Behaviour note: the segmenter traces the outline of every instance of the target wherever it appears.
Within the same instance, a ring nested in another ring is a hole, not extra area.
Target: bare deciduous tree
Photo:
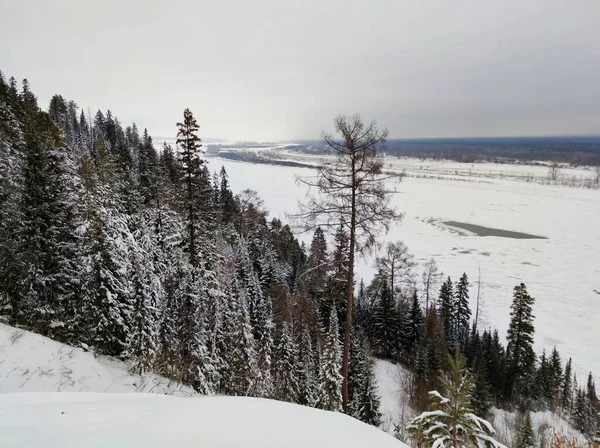
[[[336,157],[332,163],[323,163],[318,169],[316,177],[297,179],[299,183],[309,187],[309,192],[305,202],[299,204],[300,212],[293,216],[307,230],[313,229],[319,226],[323,228],[337,228],[341,224],[347,229],[349,236],[349,260],[347,280],[347,307],[342,366],[343,383],[342,388],[344,411],[348,412],[348,372],[351,328],[354,291],[354,274],[355,254],[365,254],[376,244],[376,236],[388,231],[391,222],[401,217],[391,205],[391,191],[386,190],[386,180],[400,177],[396,175],[387,175],[382,172],[383,160],[378,151],[385,143],[388,130],[379,130],[375,122],[365,125],[359,115],[351,117],[339,116],[334,120],[335,129],[339,139],[327,134],[323,135],[324,146]]]
[[[596,166],[595,167],[595,182],[597,185],[600,184],[600,165]]]
[[[436,289],[441,280],[443,273],[439,269],[435,261],[432,257],[428,262],[425,263],[424,268],[422,275],[422,281],[426,304],[425,309],[428,314],[430,301]],[[433,304],[433,299],[431,301]]]
[[[560,168],[558,164],[559,163],[553,162],[549,167],[548,175],[551,180],[553,181],[557,181],[560,173]]]
[[[412,271],[416,264],[413,255],[409,253],[408,248],[403,242],[396,242],[388,243],[382,256],[378,256],[375,263],[378,270],[382,272],[387,276],[390,283],[392,299],[394,300],[394,294],[397,286],[402,283],[412,285]]]

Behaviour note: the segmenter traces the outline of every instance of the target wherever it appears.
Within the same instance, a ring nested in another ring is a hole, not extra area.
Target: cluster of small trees
[[[347,288],[348,237],[342,227],[337,234],[335,248],[329,253],[323,232],[318,231],[308,252],[280,220],[267,221],[267,213],[256,193],[248,189],[236,195],[231,190],[225,169],[211,176],[192,112],[186,109],[177,129],[177,148],[166,145],[157,151],[147,130],[140,134],[135,125],[123,128],[112,112],[97,112],[93,119],[58,94],[52,98],[48,113],[40,110],[26,80],[19,91],[16,81],[0,78],[0,313],[12,324],[128,361],[136,374],[151,370],[194,387],[198,392],[267,397],[333,410],[342,410],[342,336],[339,321],[345,322],[345,300]],[[353,330],[348,382],[349,413],[376,426],[379,422],[379,404],[371,364],[360,332]]]

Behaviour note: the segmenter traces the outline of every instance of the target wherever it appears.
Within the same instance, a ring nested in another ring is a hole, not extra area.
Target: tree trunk
[[[350,342],[352,323],[352,318],[354,291],[354,262],[356,216],[356,196],[355,163],[353,157],[352,164],[352,178],[353,184],[351,204],[350,238],[348,276],[347,293],[347,302],[346,319],[344,341],[342,367],[342,374],[343,378],[342,389],[342,398],[343,412],[349,413],[349,396],[348,391],[349,373]]]

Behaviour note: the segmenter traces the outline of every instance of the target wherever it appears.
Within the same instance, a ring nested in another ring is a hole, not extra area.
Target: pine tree
[[[146,269],[140,255],[134,254],[132,283],[133,305],[132,326],[127,356],[134,360],[133,373],[142,374],[151,369],[156,351],[156,322],[154,312],[156,309],[156,305],[149,290],[150,283]]]
[[[364,338],[360,335],[355,334],[352,340],[349,379],[350,411],[350,415],[364,422],[378,427],[382,419],[379,411],[380,401],[377,391],[376,379],[372,369],[372,364],[367,356],[364,344]]]
[[[468,289],[469,285],[466,273],[464,272],[456,286],[453,313],[453,339],[458,342],[463,346],[466,346],[468,339],[470,324],[471,313],[469,305],[469,293]]]
[[[416,345],[419,344],[423,335],[424,328],[424,319],[417,293],[415,289],[413,295],[410,309],[406,315],[401,330],[402,348],[408,360]]]
[[[565,368],[563,380],[562,385],[562,389],[560,395],[561,405],[565,411],[570,413],[572,408],[572,390],[573,386],[572,377],[572,361],[570,357]]]
[[[254,339],[251,326],[246,293],[234,276],[232,285],[226,288],[226,294],[228,298],[228,307],[224,316],[224,337],[219,341],[225,361],[226,371],[222,373],[222,392],[231,395],[246,395],[255,396],[260,394],[256,389],[257,373],[257,358]]]
[[[305,279],[307,286],[308,293],[312,299],[316,302],[322,301],[327,279],[327,275],[330,268],[329,263],[329,259],[327,251],[327,245],[324,233],[320,227],[317,227],[314,232],[309,251],[307,262],[307,271],[305,275]]]
[[[336,310],[338,318],[338,322],[345,322],[346,312],[346,301],[348,282],[347,283],[348,259],[348,236],[343,224],[340,224],[334,236],[334,248],[331,256],[332,268],[329,277],[327,281],[325,293],[321,305],[321,313],[323,320],[325,326],[329,325],[328,320],[332,308]]]
[[[511,319],[507,335],[507,339],[508,385],[508,393],[514,397],[523,394],[527,394],[535,367],[535,354],[533,348],[533,338],[534,332],[532,307],[535,300],[527,293],[526,286],[522,283],[514,288],[513,300],[510,313]]]
[[[77,268],[78,252],[74,218],[76,201],[72,194],[67,179],[65,151],[57,130],[46,113],[40,112],[35,98],[24,80],[21,100],[25,111],[23,132],[25,156],[22,167],[23,188],[20,203],[21,226],[16,231],[21,246],[17,248],[19,260],[20,317],[37,331],[58,337],[68,338],[70,323],[74,310],[79,273]]]
[[[454,358],[450,357],[449,362],[451,369],[451,375],[443,379],[443,385],[448,397],[444,397],[438,391],[431,391],[430,394],[433,410],[422,414],[416,417],[406,429],[418,446],[449,447],[475,446],[482,447],[503,447],[505,446],[493,439],[494,430],[488,422],[473,414],[471,407],[471,395],[474,385],[467,371],[466,360],[461,354],[457,345]]]
[[[342,394],[341,388],[343,379],[340,373],[341,361],[341,349],[339,339],[339,331],[336,310],[332,310],[329,320],[330,324],[323,345],[319,369],[319,388],[317,404],[318,408],[331,411],[341,411],[342,401]]]
[[[491,388],[488,382],[488,373],[485,361],[482,355],[478,354],[475,358],[473,371],[474,385],[472,396],[472,402],[475,413],[480,416],[486,418],[489,412],[492,402],[492,397]]]
[[[527,411],[523,422],[518,434],[518,440],[516,448],[534,448],[538,445],[536,445],[534,433],[531,421],[530,413],[531,412]]]
[[[375,352],[384,358],[392,358],[397,352],[398,348],[398,331],[396,307],[392,300],[390,290],[385,279],[380,294],[376,301],[373,308],[372,323],[372,346]]]
[[[279,336],[279,340],[274,349],[273,374],[273,378],[274,390],[273,397],[281,401],[296,402],[298,398],[299,383],[296,362],[297,351],[291,336],[289,325],[285,322]]]
[[[438,313],[443,323],[444,332],[448,338],[450,337],[453,321],[454,299],[454,294],[453,285],[449,276],[446,281],[442,285],[439,293],[438,304]]]
[[[317,365],[318,359],[315,359],[315,353],[312,348],[313,346],[309,331],[305,328],[302,334],[301,342],[298,353],[298,403],[302,405],[313,407],[317,404],[318,387],[317,380]]]
[[[184,250],[188,255],[190,264],[194,269],[200,264],[199,241],[200,212],[201,186],[203,174],[202,168],[204,163],[203,155],[205,151],[197,134],[199,127],[190,109],[184,109],[184,122],[178,124],[177,144],[180,149],[178,156],[182,167],[182,181],[185,191],[182,200],[182,207],[185,213],[186,225],[186,234],[183,242]]]
[[[563,383],[564,379],[562,366],[560,356],[555,346],[549,360],[550,382],[550,389],[548,398],[552,408],[554,410],[561,404],[561,395],[563,388]]]

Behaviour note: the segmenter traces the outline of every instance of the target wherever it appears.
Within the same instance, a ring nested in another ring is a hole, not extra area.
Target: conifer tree
[[[516,396],[526,393],[529,387],[535,367],[535,354],[533,348],[533,339],[534,331],[532,307],[535,300],[528,293],[525,285],[522,283],[514,288],[513,300],[510,313],[511,319],[507,336],[507,352],[508,374],[507,382],[509,395]]]
[[[319,360],[315,358],[315,353],[312,348],[313,346],[309,331],[306,327],[302,333],[301,341],[298,352],[298,403],[302,405],[313,407],[317,404],[318,387],[317,380],[317,363]]]
[[[398,352],[398,322],[397,318],[396,307],[392,300],[390,291],[386,280],[384,280],[380,295],[376,300],[373,308],[372,323],[372,346],[376,353],[384,358],[391,358]]]
[[[531,421],[530,413],[531,412],[527,411],[523,422],[518,434],[518,440],[516,448],[535,448],[536,446],[535,438],[533,428]]]
[[[466,273],[464,272],[456,286],[453,314],[453,339],[462,345],[467,346],[470,324],[471,313],[469,305],[469,293],[468,289],[469,285]]]
[[[379,411],[380,403],[380,397],[378,396],[375,376],[373,372],[371,362],[367,356],[364,344],[364,338],[360,335],[356,335],[352,340],[352,344],[350,372],[350,408],[350,415],[364,422],[378,427],[382,419]]]
[[[423,335],[424,327],[423,329],[424,323],[423,315],[416,290],[414,290],[410,308],[404,320],[404,323],[401,329],[402,348],[408,359],[413,352],[415,346],[419,344]]]
[[[177,144],[180,150],[178,155],[182,170],[182,182],[184,186],[184,194],[182,198],[182,207],[185,213],[186,225],[186,234],[183,242],[184,250],[189,258],[189,263],[193,268],[197,268],[200,262],[199,245],[200,231],[199,227],[201,218],[200,213],[201,186],[203,174],[202,168],[204,163],[204,149],[197,134],[199,126],[190,109],[184,109],[184,121],[178,124]]]
[[[279,336],[279,340],[274,349],[273,372],[274,398],[283,401],[296,402],[298,398],[299,383],[296,362],[297,351],[291,335],[288,323],[284,323],[283,327]]]
[[[132,284],[133,303],[132,324],[131,333],[129,339],[128,356],[134,360],[133,373],[142,374],[149,370],[152,366],[156,352],[156,322],[154,312],[156,308],[156,304],[149,289],[150,284],[144,263],[139,255],[134,254]]]
[[[415,418],[406,429],[418,446],[449,447],[475,446],[482,447],[497,447],[504,448],[504,446],[493,438],[494,430],[487,421],[473,414],[471,406],[471,393],[473,389],[473,383],[467,371],[466,360],[461,354],[457,345],[454,358],[450,357],[449,362],[451,369],[451,375],[443,379],[443,385],[448,397],[444,397],[438,391],[431,391],[430,394],[433,410],[429,412],[425,412]]]
[[[450,339],[453,320],[454,300],[454,294],[453,285],[449,276],[446,281],[442,285],[439,293],[438,304],[438,313],[443,324],[444,331],[447,337]]]
[[[562,389],[560,393],[561,407],[570,414],[572,407],[572,394],[573,390],[572,371],[572,361],[570,357],[565,368],[562,385]]]
[[[339,331],[336,311],[332,309],[329,320],[330,324],[324,340],[320,361],[319,372],[319,388],[317,404],[318,408],[331,411],[341,411],[342,407],[342,377],[340,373],[341,359],[341,349],[339,341]]]
[[[316,302],[322,301],[327,279],[327,275],[330,268],[329,263],[329,259],[327,251],[327,245],[324,233],[320,227],[317,227],[314,232],[309,251],[307,262],[307,272],[304,274],[308,292],[312,299]]]

